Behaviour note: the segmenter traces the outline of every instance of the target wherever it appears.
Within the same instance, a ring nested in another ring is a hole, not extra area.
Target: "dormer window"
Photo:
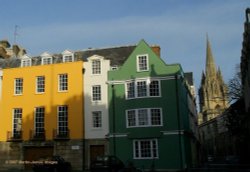
[[[90,62],[91,66],[91,74],[94,75],[98,75],[102,74],[102,65],[104,58],[104,57],[96,55],[94,55],[86,59]]]
[[[92,60],[92,74],[101,74],[101,61],[98,59],[94,59],[96,60]]]
[[[148,55],[146,54],[144,55],[138,55],[137,58],[137,70],[138,72],[147,71],[149,70],[148,57]]]
[[[31,58],[29,56],[25,55],[24,55],[21,60],[21,67],[31,66]]]
[[[63,62],[73,62],[74,60],[74,53],[70,51],[66,50],[62,53],[63,57]]]
[[[42,65],[52,64],[53,60],[52,62],[52,56],[49,54],[45,52],[45,54],[44,52],[41,56],[42,60],[41,64],[42,62]]]

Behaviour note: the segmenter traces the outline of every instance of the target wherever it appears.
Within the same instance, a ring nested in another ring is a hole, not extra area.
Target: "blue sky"
[[[18,25],[17,34],[17,43],[24,47],[31,56],[39,55],[46,51],[53,53],[60,53],[66,49],[77,50],[85,49],[90,47],[96,48],[137,44],[141,39],[145,39],[149,45],[155,44],[160,45],[162,57],[166,63],[180,63],[185,72],[191,71],[194,72],[194,78],[197,89],[200,85],[200,81],[201,73],[205,66],[206,33],[208,33],[216,65],[220,67],[226,83],[234,73],[236,64],[240,62],[242,40],[243,26],[245,19],[245,9],[250,6],[249,0],[188,0],[103,0],[45,0],[41,1],[31,0],[19,1],[21,0],[10,0],[1,2],[0,19],[1,23],[0,28],[0,39],[8,39],[12,45],[14,42],[14,31],[15,25]]]

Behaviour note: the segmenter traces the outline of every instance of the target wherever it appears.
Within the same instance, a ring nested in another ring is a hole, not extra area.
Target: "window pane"
[[[143,97],[147,96],[147,88],[146,81],[141,81],[137,82],[137,96],[139,97]]]
[[[63,58],[64,62],[72,62],[73,60],[73,56],[67,55],[69,56],[64,56]]]
[[[43,76],[38,76],[37,79],[37,88],[36,92],[40,93],[45,92],[45,77]]]
[[[100,101],[101,99],[101,86],[99,85],[95,86],[93,86],[92,89],[92,100],[95,101]]]
[[[45,112],[44,107],[39,107],[35,109],[35,134],[37,135],[44,134],[44,110]]]
[[[68,75],[66,74],[60,74],[59,77],[59,91],[67,91],[68,89]]]
[[[46,65],[47,64],[52,64],[52,58],[50,57],[45,57],[47,58],[42,58],[42,64]]]
[[[23,59],[21,63],[22,63],[22,67],[31,66],[31,59]]]
[[[158,149],[157,140],[155,139],[150,139],[146,140],[135,140],[134,143],[134,157],[138,159],[147,159],[158,158]]]
[[[58,109],[58,134],[61,135],[67,135],[68,131],[68,107],[66,106],[59,106]]]
[[[16,108],[15,110],[14,108],[13,121],[13,137],[19,137],[21,136],[22,126],[22,109],[20,108]]]
[[[160,109],[151,109],[151,125],[161,125],[161,113]]]
[[[138,110],[138,116],[139,126],[149,125],[148,124],[148,118],[147,109],[142,109]]]
[[[21,78],[16,78],[15,81],[15,94],[22,94],[23,92],[23,79]]]
[[[141,144],[141,157],[143,158],[147,157],[151,157],[151,148],[150,141],[141,141],[140,144],[141,142],[140,146]]]
[[[96,112],[92,112],[93,122],[93,127],[96,128],[101,128],[102,126],[102,116],[101,111],[94,111]]]
[[[159,92],[159,81],[151,81],[150,86],[150,91],[149,89],[150,93],[150,96],[159,96],[160,95]]]
[[[134,145],[135,143],[134,147],[135,151],[135,157],[138,157],[136,158],[140,157],[139,146],[139,141],[135,141]]]
[[[133,82],[129,82],[131,83],[127,83],[127,98],[134,98],[135,96],[135,83]]]
[[[101,72],[101,61],[99,60],[93,60],[92,63],[92,74],[100,74]]]
[[[138,63],[139,71],[143,71],[148,70],[148,67],[147,56],[138,56]]]
[[[152,140],[152,148],[153,156],[154,158],[158,157],[158,150],[157,141],[156,140]]]
[[[127,122],[128,126],[136,126],[136,121],[135,110],[130,110],[128,111],[127,112],[127,119],[128,121]]]

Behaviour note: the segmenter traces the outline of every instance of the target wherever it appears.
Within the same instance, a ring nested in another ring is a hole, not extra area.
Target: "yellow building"
[[[0,99],[0,124],[1,128],[0,133],[0,166],[8,168],[30,168],[28,164],[21,161],[31,161],[43,156],[59,155],[63,156],[66,160],[71,162],[73,169],[79,170],[83,169],[82,165],[83,157],[82,158],[84,133],[83,104],[83,61],[69,62],[66,60],[62,63],[53,64],[48,61],[50,61],[49,54],[45,54],[41,55],[42,59],[40,65],[32,66],[31,61],[28,57],[22,59],[21,67],[15,68],[3,69],[2,88],[2,99]]]

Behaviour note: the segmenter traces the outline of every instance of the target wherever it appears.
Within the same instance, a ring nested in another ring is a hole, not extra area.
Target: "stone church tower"
[[[222,113],[228,106],[227,89],[227,87],[224,82],[223,79],[220,69],[216,69],[216,65],[215,65],[209,40],[207,35],[206,59],[206,63],[205,74],[203,70],[202,74],[201,85],[199,89],[199,95],[201,119],[200,120],[201,123],[208,121],[216,117]]]

